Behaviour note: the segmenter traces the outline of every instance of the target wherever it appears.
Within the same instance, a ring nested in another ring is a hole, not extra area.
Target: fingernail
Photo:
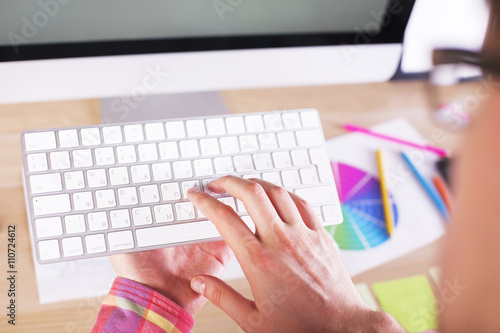
[[[192,279],[190,285],[191,289],[201,295],[204,295],[205,291],[205,282],[203,278],[199,277],[196,277]]]
[[[188,189],[187,193],[196,193],[200,192],[200,191],[199,187],[192,187]]]

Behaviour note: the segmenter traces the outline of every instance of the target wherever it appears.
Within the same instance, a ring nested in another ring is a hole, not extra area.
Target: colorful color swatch
[[[331,233],[341,249],[348,250],[362,250],[375,247],[387,241],[389,238],[386,228],[381,194],[379,180],[366,172],[346,164],[331,162],[332,167],[341,203],[344,220],[342,224],[327,229]],[[398,219],[398,214],[396,205],[391,197],[394,226],[397,227]]]

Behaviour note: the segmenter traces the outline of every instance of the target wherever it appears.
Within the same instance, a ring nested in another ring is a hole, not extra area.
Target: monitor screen
[[[313,0],[309,1],[293,0],[188,0],[184,1],[164,0],[153,0],[142,2],[132,0],[84,1],[56,0],[19,0],[0,2],[0,61],[24,60],[87,56],[152,53],[273,47],[401,42],[413,1],[406,1],[403,6],[398,0]]]

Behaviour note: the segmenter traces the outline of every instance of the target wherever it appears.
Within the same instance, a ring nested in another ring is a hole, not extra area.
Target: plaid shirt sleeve
[[[96,323],[91,332],[93,333],[118,332],[146,332],[155,333],[159,332],[178,333],[184,333],[191,332],[194,324],[194,320],[191,315],[174,302],[157,292],[137,282],[125,278],[117,277],[114,282],[108,294],[105,298],[97,317]]]

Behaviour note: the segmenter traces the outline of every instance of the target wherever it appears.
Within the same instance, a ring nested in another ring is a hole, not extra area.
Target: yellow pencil
[[[393,231],[393,223],[391,206],[385,177],[385,173],[383,163],[383,155],[381,150],[377,150],[377,160],[379,172],[380,180],[380,186],[382,198],[384,213],[386,224],[387,233],[391,236]]]

